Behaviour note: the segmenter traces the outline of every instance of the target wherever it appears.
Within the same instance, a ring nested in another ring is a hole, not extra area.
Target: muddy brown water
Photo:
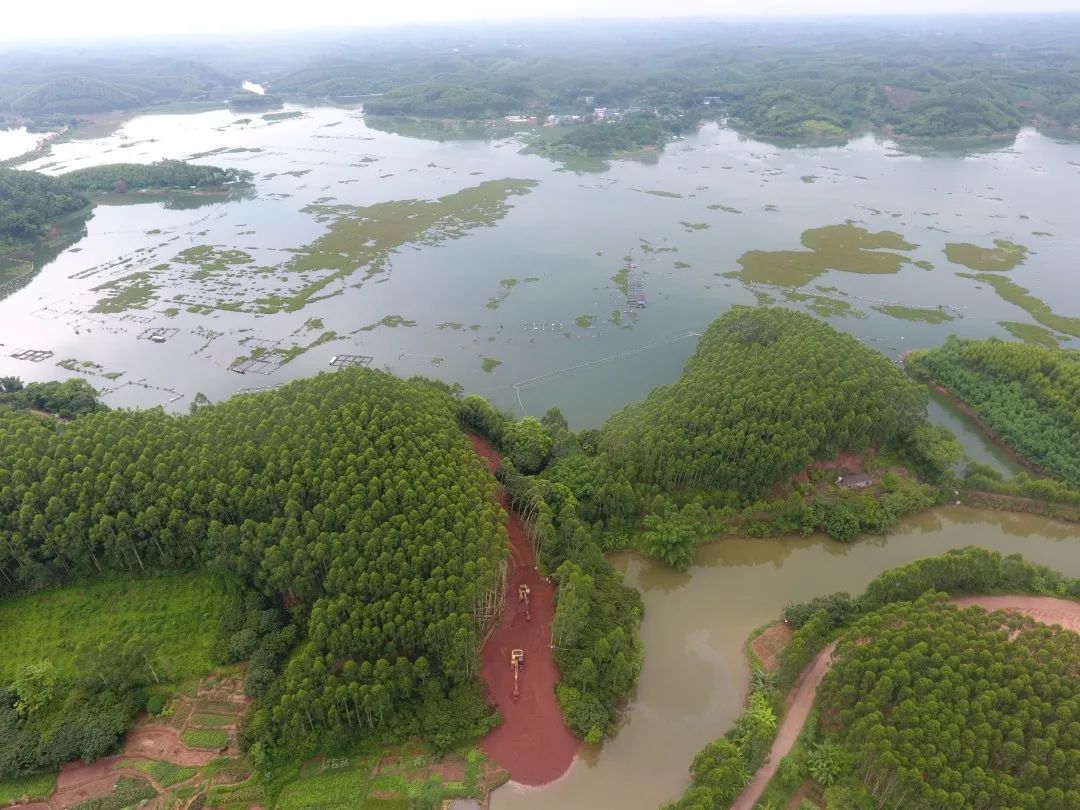
[[[742,646],[750,630],[776,618],[786,603],[840,590],[860,592],[874,576],[889,568],[967,545],[978,545],[1013,554],[1080,576],[1080,527],[1031,516],[953,507],[941,508],[904,521],[895,533],[885,538],[865,538],[846,547],[822,537],[771,539],[726,539],[700,549],[693,567],[683,574],[629,552],[611,556],[613,564],[626,573],[627,582],[642,591],[646,607],[642,630],[645,660],[637,693],[627,710],[625,722],[616,738],[602,746],[586,747],[567,775],[551,786],[536,790],[510,785],[494,793],[492,806],[498,810],[525,808],[654,808],[677,797],[688,783],[688,767],[696,751],[729,728],[745,701],[749,673]]]

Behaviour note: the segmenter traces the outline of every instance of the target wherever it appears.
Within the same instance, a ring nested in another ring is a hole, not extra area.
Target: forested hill
[[[845,452],[904,443],[925,419],[926,392],[912,383],[884,356],[808,315],[784,309],[735,307],[708,327],[677,383],[654,390],[645,401],[628,407],[608,420],[601,433],[600,444],[610,458],[635,480],[654,483],[668,489],[710,489],[734,491],[750,499],[776,483],[789,479],[815,460]]]
[[[216,189],[231,183],[248,182],[252,176],[249,171],[191,164],[177,160],[163,160],[152,164],[121,163],[89,167],[65,173],[61,177],[70,187],[85,193],[140,190],[145,189]]]
[[[834,778],[851,773],[853,785],[849,807],[927,808],[1005,807],[1051,809],[1080,807],[1080,726],[1073,720],[1080,706],[1074,675],[1080,667],[1080,638],[1072,631],[1036,625],[1030,618],[989,614],[977,607],[961,611],[932,598],[890,606],[861,620],[845,633],[820,693],[820,708],[845,752]]]
[[[157,410],[104,412],[80,417],[58,429],[52,421],[0,409],[0,595],[117,572],[136,577],[157,570],[221,566],[239,576],[247,587],[288,606],[303,640],[283,673],[259,702],[247,730],[248,743],[262,742],[261,752],[360,733],[424,734],[447,742],[483,732],[491,718],[477,678],[482,604],[498,587],[508,544],[492,480],[457,425],[457,404],[444,385],[423,380],[403,381],[381,372],[349,370],[296,382],[272,392],[240,396],[180,418]]]
[[[46,235],[53,224],[59,219],[88,206],[90,201],[81,192],[61,179],[47,176],[34,172],[0,169],[0,247],[13,240],[34,239]]]
[[[912,370],[941,384],[967,403],[986,424],[1020,453],[1056,477],[1074,486],[1080,486],[1080,351],[991,339],[982,341],[960,339],[953,336],[935,350],[912,352],[906,361]]]
[[[36,239],[47,235],[54,224],[63,217],[90,206],[91,202],[87,195],[153,189],[163,190],[218,189],[234,183],[247,183],[252,174],[242,170],[196,165],[174,160],[164,160],[151,164],[111,164],[80,169],[57,177],[49,176],[36,172],[0,168],[0,247],[15,241]]]

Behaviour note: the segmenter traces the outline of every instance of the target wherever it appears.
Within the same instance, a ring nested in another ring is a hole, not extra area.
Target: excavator
[[[510,657],[510,664],[514,677],[513,699],[519,699],[520,693],[519,682],[520,674],[524,667],[525,656],[523,649],[512,649]]]
[[[529,586],[523,583],[519,585],[518,595],[519,599],[519,604],[523,604],[527,621],[531,621],[531,592]]]

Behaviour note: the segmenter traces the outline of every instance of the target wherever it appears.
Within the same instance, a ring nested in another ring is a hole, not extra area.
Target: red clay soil
[[[518,515],[511,511],[505,494],[500,494],[501,503],[508,515],[507,526],[511,548],[506,593],[501,621],[482,648],[482,676],[488,688],[489,697],[502,713],[502,723],[483,738],[479,746],[490,758],[506,768],[513,782],[537,787],[552,782],[568,770],[580,747],[580,740],[565,726],[554,690],[560,676],[551,651],[551,627],[555,606],[555,588],[537,570],[532,544]],[[521,673],[519,699],[513,699],[513,676],[510,666],[511,649],[523,649],[526,663]],[[470,436],[476,452],[486,460],[493,471],[501,459],[496,450],[480,437]],[[519,584],[527,584],[531,590],[532,620],[528,621],[518,601]]]
[[[779,665],[778,656],[790,641],[794,631],[786,622],[777,622],[760,633],[751,643],[754,654],[758,657],[763,669],[770,673],[776,671]]]
[[[179,732],[172,728],[160,726],[156,727],[149,726],[132,730],[126,737],[124,752],[127,756],[167,761],[182,766],[204,766],[220,754],[216,751],[190,748],[181,741]]]
[[[786,710],[775,740],[766,761],[755,774],[742,793],[731,806],[731,810],[752,810],[779,767],[781,759],[789,753],[808,716],[818,689],[831,664],[836,641],[821,651],[802,673],[799,680],[788,697]],[[977,606],[989,611],[1003,610],[1023,614],[1042,624],[1059,626],[1080,634],[1080,602],[1050,597],[1015,595],[959,597],[950,601],[959,607]]]
[[[56,789],[50,798],[48,806],[55,808],[66,808],[83,801],[111,793],[120,777],[113,766],[119,761],[119,757],[107,757],[88,764],[79,761],[68,763],[61,767],[57,779]]]

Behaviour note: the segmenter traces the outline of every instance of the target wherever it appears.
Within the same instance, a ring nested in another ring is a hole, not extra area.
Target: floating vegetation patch
[[[675,260],[674,265],[675,269],[683,269],[690,268],[692,264],[679,260]]]
[[[891,251],[897,250],[910,251],[918,246],[909,243],[898,233],[891,231],[871,232],[850,222],[804,231],[801,242],[809,250],[765,251],[756,250],[747,252],[738,260],[743,269],[732,275],[747,282],[773,284],[785,286],[801,286],[831,269],[844,272],[874,274],[889,274],[898,272],[911,258]]]
[[[661,190],[649,190],[634,188],[631,190],[641,193],[667,198],[681,199],[685,196],[683,194]]]
[[[445,358],[441,357],[433,357],[430,361],[432,365],[440,365],[444,362]]]
[[[711,204],[707,206],[707,209],[715,211],[721,211],[733,214],[741,214],[742,212],[740,209],[725,205],[719,204]]]
[[[498,309],[501,304],[508,296],[511,290],[512,290],[521,283],[517,278],[507,278],[500,281],[500,285],[504,291],[499,294],[491,297],[485,305],[486,308],[493,310]]]
[[[592,326],[598,318],[598,316],[589,314],[582,315],[579,315],[574,321],[579,328],[586,329]]]
[[[706,230],[710,228],[709,224],[705,222],[692,223],[692,222],[683,221],[679,223],[681,224],[687,232]]]
[[[930,271],[934,269],[934,264],[926,260],[917,260],[913,262],[914,266],[924,270]]]
[[[463,324],[455,322],[446,322],[438,325],[438,329],[444,331],[446,330],[463,331],[465,327]]]
[[[899,305],[881,305],[873,308],[877,311],[898,319],[923,322],[931,324],[938,324],[954,320],[955,316],[944,307],[934,308],[924,308]]]
[[[407,319],[399,315],[386,315],[379,321],[360,328],[358,331],[372,331],[381,326],[390,328],[405,327],[415,327],[418,323],[413,320]]]
[[[1028,250],[1025,246],[1002,239],[994,240],[994,248],[982,247],[968,243],[948,243],[944,251],[949,262],[962,265],[974,270],[987,271],[1010,271],[1025,261]]]
[[[1048,328],[1075,337],[1080,337],[1080,317],[1065,316],[1054,313],[1046,302],[1030,294],[1029,290],[1014,283],[1006,277],[989,273],[971,274],[959,273],[960,276],[988,284],[1003,299],[1023,309],[1038,322]]]
[[[367,279],[385,270],[392,252],[405,245],[436,246],[447,240],[461,238],[475,228],[493,226],[510,211],[509,197],[526,193],[537,184],[534,180],[504,179],[485,183],[433,200],[411,200],[387,202],[365,207],[338,205],[308,206],[302,210],[329,224],[328,232],[308,245],[294,250],[295,257],[280,268],[286,272],[300,274],[302,278],[319,277],[302,285],[279,308],[294,312],[311,302],[327,296],[326,288],[363,268]],[[264,299],[258,302],[265,310],[278,304],[275,299]]]
[[[484,357],[482,360],[482,368],[485,373],[492,373],[498,366],[502,365],[502,361],[491,357]]]
[[[812,184],[816,182],[820,178],[815,175],[805,175],[800,178],[802,182],[808,184]]]
[[[1053,237],[1054,233],[1043,231],[1032,231],[1032,235],[1040,237]]]
[[[661,253],[678,252],[678,247],[656,247],[653,243],[648,240],[643,238],[639,238],[640,247],[645,254]]]
[[[1025,342],[1041,345],[1050,348],[1057,348],[1061,345],[1055,333],[1039,325],[1026,323],[1003,321],[998,323],[1013,336]]]
[[[826,295],[785,291],[782,297],[788,301],[804,303],[809,311],[821,317],[852,317],[863,319],[867,317],[865,313],[854,308],[849,302],[836,299]]]
[[[210,245],[199,245],[187,249],[178,254],[173,258],[174,262],[195,266],[199,269],[190,273],[189,277],[194,280],[203,280],[213,273],[221,273],[235,266],[254,263],[254,259],[247,253],[241,250],[220,248]],[[166,269],[168,265],[158,265],[156,269]]]
[[[130,309],[144,309],[154,301],[159,288],[152,280],[152,272],[140,271],[126,275],[102,285],[92,288],[93,292],[103,292],[107,294],[97,302],[91,311],[97,313],[113,314],[123,312]]]
[[[261,116],[262,120],[267,121],[278,121],[301,118],[305,117],[305,112],[298,110],[288,111],[269,113]]]

